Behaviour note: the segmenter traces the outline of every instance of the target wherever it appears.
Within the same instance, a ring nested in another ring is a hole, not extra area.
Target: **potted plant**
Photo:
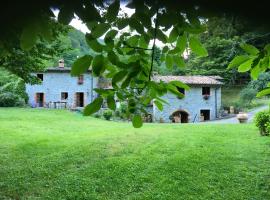
[[[211,95],[203,95],[203,98],[206,100],[208,100],[210,96]]]
[[[237,114],[237,119],[238,119],[240,123],[246,123],[248,119],[248,114],[243,112],[239,112],[239,114]]]

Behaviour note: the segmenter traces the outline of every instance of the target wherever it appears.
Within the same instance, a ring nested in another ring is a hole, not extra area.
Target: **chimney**
[[[64,68],[64,59],[60,59],[58,62],[58,67],[60,68]]]

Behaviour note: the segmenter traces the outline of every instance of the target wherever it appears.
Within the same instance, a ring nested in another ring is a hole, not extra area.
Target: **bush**
[[[240,102],[246,105],[250,105],[253,99],[254,100],[256,98],[257,90],[254,89],[249,87],[247,87],[243,89],[240,93]]]
[[[100,118],[102,116],[98,113],[95,113],[94,116],[96,118]]]
[[[118,119],[121,115],[121,113],[119,109],[116,109],[114,113],[115,117],[118,117]]]
[[[24,106],[25,104],[24,98],[23,100],[20,96],[19,96],[13,93],[9,92],[4,92],[6,93],[1,93],[0,96],[0,107],[7,107]]]
[[[257,113],[255,117],[255,123],[258,128],[259,128],[261,136],[262,135],[269,135],[270,131],[270,111],[263,111],[258,113]]]
[[[113,114],[111,110],[106,110],[103,112],[103,116],[106,120],[110,120],[112,116],[112,114]]]
[[[256,91],[260,91],[266,88],[268,83],[270,82],[270,72],[264,72],[266,73],[261,73],[258,78],[257,80],[252,80],[248,85],[248,87],[255,89]]]

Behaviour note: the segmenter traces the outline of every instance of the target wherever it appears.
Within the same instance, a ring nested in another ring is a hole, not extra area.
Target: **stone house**
[[[208,76],[154,76],[153,79],[158,82],[161,81],[168,82],[178,80],[190,86],[190,90],[186,91],[179,88],[180,92],[185,94],[184,99],[178,99],[175,95],[168,93],[162,97],[170,105],[164,104],[163,107],[165,108],[160,112],[154,104],[146,109],[152,114],[152,121],[159,122],[179,122],[183,123],[192,122],[196,122],[215,119],[219,117],[219,112],[221,105],[221,88],[222,82],[219,81],[220,77]],[[74,77],[70,75],[71,69],[64,67],[63,60],[60,60],[58,67],[49,68],[44,71],[45,72],[35,73],[42,83],[33,85],[27,84],[26,87],[26,91],[29,97],[29,104],[33,107],[66,108],[74,108],[83,107],[92,102],[97,96],[93,89],[98,87],[107,88],[111,88],[110,81],[105,81],[101,78],[94,78],[92,75],[90,70],[86,73],[78,77]]]
[[[44,72],[36,73],[35,74],[40,80],[42,84],[37,84],[33,85],[27,84],[26,87],[26,91],[29,97],[29,104],[33,107],[47,107],[60,108],[58,107],[72,108],[83,107],[92,102],[95,97],[94,89],[97,85],[97,79],[93,77],[90,70],[86,73],[78,77],[74,77],[70,75],[71,68],[64,67],[64,60],[59,60],[59,66],[46,69]]]
[[[153,114],[152,112],[153,121],[164,122],[176,122],[183,123],[204,121],[209,120],[213,120],[219,118],[220,114],[221,102],[221,87],[223,83],[220,81],[221,77],[217,76],[154,76],[154,80],[158,82],[161,81],[167,82],[174,81],[180,81],[190,86],[190,90],[186,91],[180,88],[178,90],[186,96],[182,100],[172,94],[168,93],[162,97],[166,101],[170,104],[169,105],[165,104],[163,106],[163,111],[160,111],[153,103]]]

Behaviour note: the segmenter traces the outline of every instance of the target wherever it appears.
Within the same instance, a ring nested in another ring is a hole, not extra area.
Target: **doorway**
[[[37,107],[43,107],[44,105],[44,93],[36,93],[36,101]]]
[[[210,110],[200,110],[200,114],[202,118],[203,116],[203,121],[211,120],[210,119]]]
[[[84,107],[84,93],[82,92],[77,92],[76,95],[76,107]]]
[[[172,115],[172,118],[171,119],[173,123],[188,123],[188,119],[189,115],[188,112],[187,112],[183,110],[177,110],[179,111],[175,111]]]

